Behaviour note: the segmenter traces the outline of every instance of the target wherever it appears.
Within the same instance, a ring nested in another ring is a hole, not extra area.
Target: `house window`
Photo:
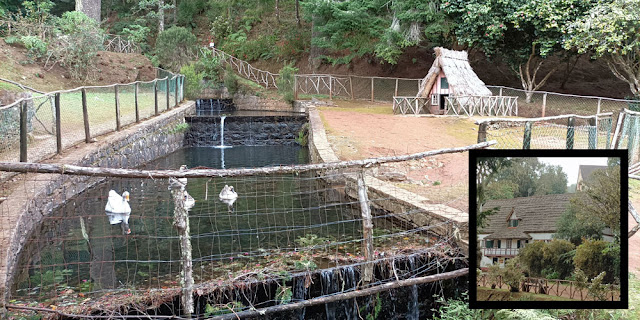
[[[436,94],[432,94],[431,97],[431,105],[438,105],[438,96],[440,96]]]
[[[441,78],[441,89],[449,89],[449,86],[448,81],[446,77],[442,77],[444,78]]]
[[[517,240],[517,248],[521,248],[521,240]]]
[[[494,257],[493,260],[493,264],[497,264],[498,262],[498,258]]]
[[[493,240],[486,240],[485,243],[485,247],[488,248],[493,248]]]
[[[517,227],[519,223],[519,220],[515,219],[511,219],[510,221],[509,219],[509,227]]]
[[[496,248],[501,248],[501,240],[497,240],[497,244]]]
[[[506,243],[506,248],[511,248],[512,246],[512,240],[507,240]]]

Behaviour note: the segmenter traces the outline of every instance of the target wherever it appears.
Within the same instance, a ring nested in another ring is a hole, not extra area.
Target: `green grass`
[[[0,90],[3,90],[13,92],[22,92],[23,90],[18,86],[10,83],[4,82],[0,82]]]

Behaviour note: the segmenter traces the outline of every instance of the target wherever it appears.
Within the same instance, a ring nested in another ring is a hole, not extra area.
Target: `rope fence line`
[[[435,155],[491,146],[493,141],[463,148],[439,150],[404,156],[312,165],[270,167],[253,169],[199,170],[125,170],[114,174],[110,169],[22,163],[1,163],[1,170],[50,173],[30,176],[31,180],[54,181],[63,177],[65,189],[75,188],[79,175],[88,178],[81,185],[91,185],[90,181],[102,181],[79,195],[54,205],[57,209],[45,217],[26,242],[16,265],[11,298],[19,302],[6,307],[41,314],[50,310],[29,309],[29,303],[39,301],[56,306],[56,314],[100,318],[109,314],[121,314],[127,319],[127,309],[153,318],[161,305],[184,317],[185,308],[173,304],[174,298],[198,298],[192,301],[184,300],[179,305],[192,305],[191,315],[206,316],[208,308],[229,307],[235,313],[261,310],[268,313],[303,308],[324,301],[344,301],[377,292],[436,281],[425,291],[442,290],[443,279],[454,279],[467,274],[457,248],[458,235],[435,233],[435,229],[454,230],[452,221],[423,220],[428,222],[420,226],[412,226],[405,218],[426,213],[407,208],[394,212],[379,211],[383,203],[393,200],[393,195],[380,197],[368,192],[363,172],[381,163],[413,160]],[[117,228],[108,213],[102,214],[109,190],[130,191],[132,213]],[[227,203],[218,199],[217,192],[225,185],[233,185],[240,195],[235,202]],[[6,216],[14,209],[0,202],[0,216]],[[187,192],[197,201],[189,206],[182,193]],[[182,284],[187,274],[192,274],[193,286]],[[186,177],[189,183],[180,186],[174,182]],[[127,302],[133,292],[141,300]],[[16,195],[28,201],[33,195]],[[98,175],[93,169],[107,169]],[[108,305],[121,307],[109,310]],[[5,164],[15,169],[4,169]]]
[[[184,76],[159,69],[157,78],[151,81],[137,81],[129,83],[94,86],[84,86],[72,89],[55,91],[43,94],[33,95],[25,92],[20,99],[6,106],[0,106],[0,136],[4,137],[0,143],[0,161],[18,162],[39,161],[46,158],[82,141],[86,143],[94,142],[96,137],[112,131],[119,131],[125,126],[159,114],[176,106],[183,100]]]

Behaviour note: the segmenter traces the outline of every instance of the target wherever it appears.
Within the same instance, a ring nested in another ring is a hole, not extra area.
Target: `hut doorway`
[[[446,103],[446,98],[450,95],[448,94],[440,94],[439,97],[439,110],[443,111],[444,109],[445,111]]]

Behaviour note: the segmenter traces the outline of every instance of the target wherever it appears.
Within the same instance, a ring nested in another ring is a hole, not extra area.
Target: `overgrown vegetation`
[[[295,98],[294,94],[295,78],[295,74],[298,69],[291,64],[287,64],[281,69],[279,73],[279,78],[277,79],[278,91],[282,96],[284,101],[291,104],[294,102]]]

